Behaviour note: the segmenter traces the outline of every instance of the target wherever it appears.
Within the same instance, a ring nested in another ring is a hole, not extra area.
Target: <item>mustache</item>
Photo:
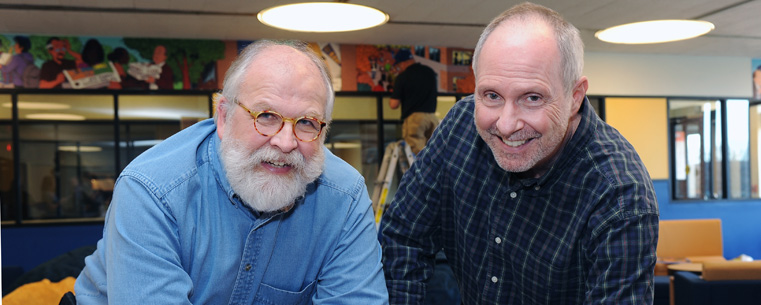
[[[306,162],[306,158],[297,150],[285,153],[271,146],[262,146],[248,157],[249,164],[253,166],[262,162],[281,162],[289,165],[296,169],[301,169],[305,167]]]

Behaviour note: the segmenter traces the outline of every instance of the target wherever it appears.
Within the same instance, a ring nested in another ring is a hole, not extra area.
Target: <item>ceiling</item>
[[[350,2],[375,7],[389,13],[390,21],[383,26],[361,31],[328,34],[291,32],[268,27],[260,23],[255,16],[262,9],[293,1],[273,0],[0,0],[0,33],[72,36],[115,36],[120,37],[252,40],[263,38],[286,39],[301,39],[314,42],[328,42],[354,44],[426,45],[431,46],[473,48],[483,27],[500,12],[521,1],[505,0],[354,0]],[[537,2],[558,11],[568,20],[580,29],[588,52],[610,52],[726,56],[761,58],[761,1],[711,0],[542,0]],[[642,45],[615,45],[599,41],[593,36],[596,30],[619,24],[653,19],[700,19],[713,22],[717,29],[702,37],[673,43]]]

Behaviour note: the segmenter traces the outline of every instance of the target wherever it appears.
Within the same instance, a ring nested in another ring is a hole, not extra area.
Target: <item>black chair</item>
[[[727,262],[704,262],[702,276],[691,272],[679,271],[674,274],[674,305],[686,304],[693,305],[710,305],[727,304],[738,305],[751,304],[756,305],[761,304],[761,261],[747,262],[731,261]]]
[[[59,305],[75,305],[77,304],[75,296],[72,292],[67,292],[62,298],[59,303]]]

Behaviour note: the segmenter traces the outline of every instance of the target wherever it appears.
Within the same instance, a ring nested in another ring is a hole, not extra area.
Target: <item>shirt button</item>
[[[248,271],[252,268],[251,264],[247,264],[245,267],[245,270]]]
[[[541,187],[537,185],[535,188],[536,191],[538,191],[542,188]]]
[[[501,243],[501,238],[500,237],[496,237],[495,240],[496,243],[499,244]]]
[[[515,192],[511,192],[510,196],[511,198],[515,198],[517,197],[517,193]]]
[[[491,279],[491,280],[493,283],[497,283],[498,282],[498,278],[495,276],[494,275]]]

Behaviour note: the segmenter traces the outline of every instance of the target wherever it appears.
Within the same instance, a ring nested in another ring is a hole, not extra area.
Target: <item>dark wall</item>
[[[52,226],[38,226],[4,227],[0,230],[2,242],[2,266],[21,266],[26,272],[44,262],[67,252],[83,246],[96,244],[102,236],[103,223],[96,224],[71,224]]]

